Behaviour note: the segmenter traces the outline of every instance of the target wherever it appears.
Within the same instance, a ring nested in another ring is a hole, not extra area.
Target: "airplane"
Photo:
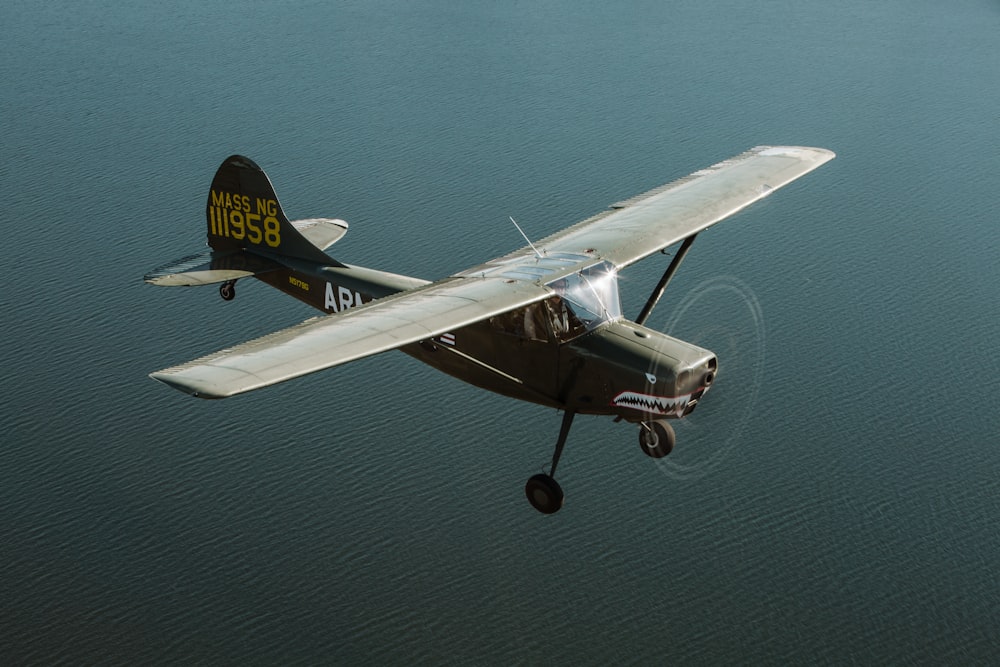
[[[238,154],[225,159],[214,176],[206,205],[208,252],[177,260],[144,276],[147,283],[165,286],[219,285],[221,299],[233,300],[237,281],[251,276],[325,313],[299,324],[154,373],[150,377],[198,398],[218,399],[261,388],[397,348],[439,370],[481,388],[562,411],[562,420],[549,469],[529,477],[524,490],[529,503],[542,514],[554,514],[564,505],[564,493],[554,476],[576,414],[604,415],[638,425],[640,451],[653,458],[667,456],[677,441],[670,421],[690,415],[720,375],[715,353],[643,326],[699,233],[836,157],[829,149],[792,146],[760,146],[620,203],[538,241],[510,253],[433,282],[339,262],[326,252],[349,228],[341,219],[315,218],[289,221],[267,176],[255,162]],[[623,316],[617,281],[619,270],[677,244],[681,244],[635,320]]]

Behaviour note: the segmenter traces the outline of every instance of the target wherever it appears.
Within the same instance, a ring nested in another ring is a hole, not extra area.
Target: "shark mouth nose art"
[[[655,414],[682,416],[691,398],[691,394],[675,397],[666,397],[640,393],[631,391],[623,391],[613,398],[612,404],[619,407],[624,407]]]

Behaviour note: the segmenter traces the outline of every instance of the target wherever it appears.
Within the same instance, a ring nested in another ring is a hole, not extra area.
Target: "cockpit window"
[[[490,325],[498,332],[534,341],[549,341],[553,335],[558,341],[566,341],[592,330],[605,322],[617,319],[622,315],[614,267],[608,263],[601,263],[551,282],[546,285],[554,290],[555,294],[543,301],[490,318]]]
[[[614,267],[607,263],[602,263],[587,268],[548,284],[557,294],[544,302],[550,315],[553,331],[559,340],[567,340],[595,328],[604,322],[620,318],[622,314]]]

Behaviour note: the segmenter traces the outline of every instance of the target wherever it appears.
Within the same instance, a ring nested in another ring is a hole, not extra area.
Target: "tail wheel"
[[[639,444],[644,454],[653,458],[661,458],[667,456],[673,449],[676,439],[675,433],[671,425],[665,420],[656,420],[640,424],[639,437]]]
[[[556,512],[563,506],[564,494],[559,484],[549,475],[539,473],[529,479],[525,487],[525,492],[528,500],[537,511],[546,514],[552,514]]]
[[[230,301],[234,299],[236,295],[235,290],[235,281],[226,281],[220,286],[219,291],[221,298],[226,301]]]

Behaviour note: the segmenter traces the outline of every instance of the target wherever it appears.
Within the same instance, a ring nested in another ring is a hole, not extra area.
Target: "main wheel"
[[[667,456],[673,449],[676,439],[675,433],[671,425],[665,420],[656,420],[641,424],[639,432],[639,443],[643,453],[653,458],[661,458]]]
[[[551,514],[556,512],[563,506],[564,494],[559,484],[549,475],[539,473],[529,479],[525,487],[526,497],[535,509],[544,514]]]
[[[235,299],[235,283],[231,281],[226,281],[220,286],[219,291],[220,295],[223,300],[229,301]]]

